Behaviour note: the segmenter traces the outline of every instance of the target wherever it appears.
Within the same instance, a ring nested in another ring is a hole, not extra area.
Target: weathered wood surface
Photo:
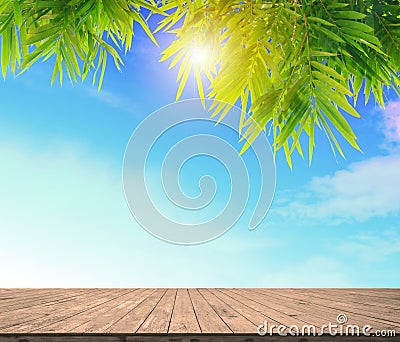
[[[337,314],[345,314],[348,320],[346,325],[371,326],[371,333],[381,330],[395,332],[397,337],[373,337],[373,341],[400,340],[400,289],[204,289],[180,289],[0,289],[0,341],[22,341],[26,342],[47,341],[148,341],[152,340],[165,341],[219,341],[223,340],[238,341],[305,341],[322,337],[279,336],[275,327],[272,336],[257,336],[258,325],[268,322],[269,327],[283,325],[287,327],[295,325],[301,329],[304,325],[314,325],[317,329],[329,323],[337,324]],[[331,336],[325,332],[323,341],[337,341],[338,337]],[[339,336],[342,341],[356,341],[357,337]]]

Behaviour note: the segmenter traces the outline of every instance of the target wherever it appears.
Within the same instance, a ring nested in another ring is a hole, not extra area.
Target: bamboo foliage
[[[97,82],[100,89],[103,79],[108,57],[111,56],[116,66],[119,70],[123,63],[119,49],[129,50],[132,44],[134,22],[138,23],[147,33],[151,39],[155,42],[153,35],[149,29],[142,10],[149,10],[161,13],[151,1],[139,0],[56,0],[2,0],[0,5],[1,62],[3,78],[9,66],[13,74],[17,68],[19,72],[24,72],[38,60],[46,60],[53,58],[54,66],[51,82],[58,76],[62,83],[64,70],[72,81],[76,81],[80,78],[84,79],[92,71],[93,83]]]
[[[366,101],[372,96],[380,105],[384,105],[384,85],[399,92],[400,40],[400,0],[160,0],[156,3],[150,0],[1,0],[0,6],[1,62],[3,77],[8,69],[13,73],[25,71],[37,61],[51,59],[54,65],[51,83],[58,77],[62,81],[64,72],[73,81],[84,79],[90,74],[100,89],[109,57],[120,70],[123,63],[122,54],[130,49],[134,33],[134,23],[139,24],[156,44],[146,19],[147,15],[158,14],[160,19],[156,32],[161,31],[174,33],[177,37],[168,48],[163,51],[161,61],[169,60],[170,66],[179,68],[177,95],[178,100],[192,72],[195,78],[200,96],[215,99],[214,114],[222,118],[233,104],[239,103],[253,120],[243,117],[241,121],[241,133],[246,140],[244,151],[259,134],[271,134],[275,151],[283,148],[288,164],[292,165],[292,154],[295,150],[303,156],[302,142],[308,141],[308,156],[311,163],[315,144],[315,128],[323,130],[331,143],[333,153],[344,155],[339,141],[344,138],[353,148],[360,149],[357,138],[348,122],[349,116],[361,117],[354,107],[360,92],[364,92]],[[196,48],[208,51],[206,60],[196,60]],[[210,86],[207,90],[204,84],[204,77],[208,78]]]
[[[201,37],[196,39],[218,41],[213,63],[209,68],[217,68],[217,72],[213,75],[208,96],[228,104],[215,106],[214,114],[224,116],[231,105],[239,101],[244,109],[248,108],[253,121],[243,117],[242,135],[247,139],[244,151],[258,135],[264,131],[273,136],[274,151],[284,148],[288,165],[292,165],[291,157],[294,150],[302,155],[301,136],[308,136],[308,156],[311,163],[314,149],[315,126],[322,129],[330,141],[333,152],[344,156],[337,134],[341,135],[353,148],[360,149],[355,135],[347,120],[349,116],[360,117],[354,106],[360,91],[363,87],[367,102],[371,93],[379,104],[384,105],[383,86],[387,86],[399,91],[400,51],[400,1],[345,0],[308,0],[242,1],[232,0],[218,1],[212,0],[200,1],[194,0],[190,2],[178,1],[168,1],[163,5],[176,6],[175,11],[161,22],[159,28],[176,33],[177,39],[164,53],[163,59],[172,58],[171,67],[181,61],[179,74],[187,74],[192,66],[185,61],[185,50],[189,49],[187,41],[190,30]],[[179,88],[183,88],[186,78],[181,78]]]

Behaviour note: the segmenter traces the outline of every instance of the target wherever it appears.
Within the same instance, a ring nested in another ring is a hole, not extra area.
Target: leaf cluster
[[[54,59],[54,67],[51,82],[53,83],[58,74],[61,83],[65,71],[70,79],[76,81],[80,78],[85,79],[88,74],[92,73],[93,83],[97,82],[100,88],[105,73],[108,55],[112,57],[117,68],[120,69],[123,62],[119,49],[129,50],[132,44],[134,23],[138,23],[155,43],[154,37],[148,27],[146,19],[143,14],[146,10],[160,12],[152,1],[143,0],[2,0],[0,4],[1,62],[3,78],[9,66],[13,74],[17,70],[24,72],[37,61]]]
[[[232,105],[238,103],[251,117],[242,116],[240,125],[241,133],[245,141],[244,151],[258,135],[266,133],[272,136],[274,151],[283,148],[290,168],[294,150],[303,156],[303,141],[308,140],[308,156],[311,163],[315,144],[315,127],[324,131],[334,152],[344,156],[340,139],[345,140],[356,149],[360,149],[356,136],[349,123],[350,116],[361,117],[354,107],[362,90],[367,102],[371,96],[384,107],[384,86],[400,91],[400,0],[160,0],[156,3],[151,0],[1,0],[0,6],[1,65],[4,78],[9,67],[12,73],[25,71],[37,61],[52,59],[54,66],[51,82],[58,76],[61,82],[65,71],[71,80],[85,79],[89,73],[100,90],[109,56],[119,70],[123,63],[121,51],[128,51],[132,44],[135,23],[141,26],[153,42],[157,44],[146,18],[154,13],[161,15],[157,30],[176,34],[176,39],[163,53],[162,60],[170,59],[170,67],[179,67],[177,99],[181,96],[190,74],[194,73],[200,97],[214,98],[214,114],[222,119]],[[210,54],[206,62],[195,61],[194,51],[199,46]],[[203,81],[205,74],[211,86],[206,90]]]
[[[179,75],[188,75],[193,65],[186,60],[190,46],[188,39],[193,38],[213,44],[213,63],[205,68],[211,82],[207,96],[229,104],[215,106],[215,115],[225,116],[231,104],[239,102],[245,111],[248,107],[251,118],[242,117],[242,133],[246,141],[245,150],[261,132],[266,131],[273,136],[274,151],[284,148],[288,165],[292,165],[291,157],[294,150],[303,155],[300,136],[308,136],[308,155],[311,163],[314,147],[315,126],[323,130],[331,143],[332,151],[344,156],[338,135],[345,139],[353,148],[360,149],[356,137],[348,121],[348,116],[361,117],[354,107],[362,88],[367,102],[371,93],[380,105],[384,106],[383,86],[387,86],[399,91],[400,51],[400,5],[398,0],[387,1],[377,0],[302,0],[248,1],[228,0],[220,1],[210,0],[176,1],[172,0],[163,4],[169,6],[175,5],[175,11],[160,23],[159,28],[175,33],[177,38],[164,52],[164,59],[172,58],[171,67],[180,63]],[[181,90],[187,80],[187,76],[179,78]],[[197,77],[201,95],[201,78]],[[216,69],[215,73],[208,72]]]

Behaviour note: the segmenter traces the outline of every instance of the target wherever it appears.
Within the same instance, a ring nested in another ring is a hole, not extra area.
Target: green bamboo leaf
[[[279,148],[284,145],[284,144],[292,134],[296,127],[307,114],[307,112],[309,108],[309,101],[303,101],[301,104],[301,108],[298,110],[292,113],[287,121],[284,125],[282,130],[278,136],[278,141],[277,139],[278,147]]]
[[[13,1],[14,7],[14,12],[15,22],[18,27],[21,27],[22,25],[22,15],[20,5],[20,0],[15,0]]]
[[[311,112],[310,128],[309,139],[309,146],[308,150],[309,156],[309,165],[311,165],[313,157],[313,153],[315,144],[315,136],[314,129],[315,131],[315,126],[316,116],[315,111],[312,107]]]
[[[178,89],[176,97],[176,101],[178,101],[182,94],[184,88],[186,84],[189,74],[190,74],[191,66],[187,66],[189,67],[185,68],[182,74],[181,80],[180,80]]]
[[[349,7],[349,3],[345,3],[336,1],[333,1],[328,3],[327,8],[329,10],[333,9],[344,8]]]
[[[330,76],[340,80],[346,80],[346,78],[344,77],[335,70],[332,68],[326,65],[315,61],[311,61],[311,65],[316,68]]]
[[[158,43],[155,38],[153,34],[149,28],[148,25],[142,17],[138,13],[134,12],[132,12],[132,15],[136,22],[139,23],[139,24],[146,33],[147,35],[157,47],[159,47]]]
[[[11,43],[10,30],[8,29],[3,32],[1,46],[1,65],[3,78],[7,77],[6,76],[8,64],[10,59],[11,49]]]
[[[55,38],[59,34],[61,29],[60,25],[55,26],[51,24],[48,24],[35,30],[30,31],[27,35],[24,43],[27,45],[31,45],[41,41],[43,40]]]
[[[318,101],[318,105],[323,111],[328,120],[331,121],[334,126],[340,133],[355,149],[360,150],[360,149],[356,141],[356,137],[351,127],[340,112],[336,108],[330,104],[329,98],[322,95],[321,97],[321,101]]]
[[[314,26],[315,29],[321,32],[329,38],[335,41],[340,43],[344,43],[345,41],[339,36],[335,33],[327,29],[322,26]]]
[[[321,89],[334,89],[341,94],[350,96],[354,96],[353,95],[348,87],[346,87],[328,76],[327,75],[317,71],[313,71],[312,73],[314,78],[313,82]]]
[[[311,56],[314,57],[337,57],[338,55],[338,53],[327,52],[323,51],[312,50],[311,52]]]
[[[204,108],[205,106],[205,98],[202,81],[200,72],[199,68],[197,64],[194,64],[194,70],[197,86],[199,92],[199,96],[203,105]]]
[[[303,159],[303,156],[304,158],[300,142],[300,138],[301,134],[304,130],[306,122],[309,120],[309,114],[307,113],[304,114],[301,120],[298,128],[297,131],[295,129],[292,135],[293,143],[292,141],[292,146],[289,151],[290,156],[294,151],[295,148]]]
[[[351,20],[337,20],[336,23],[343,28],[348,28],[357,31],[365,32],[366,33],[373,32],[374,30],[373,28],[363,23]]]
[[[333,12],[333,16],[336,18],[343,19],[364,19],[366,16],[366,14],[350,10],[345,10],[347,11],[341,11]]]
[[[339,153],[343,158],[345,157],[342,149],[335,136],[325,118],[323,114],[323,112],[320,107],[319,109],[318,118],[321,122],[322,129],[323,129],[328,139],[331,146],[332,151],[336,158],[336,154],[335,147]]]
[[[286,158],[287,163],[290,169],[294,168],[293,167],[290,151],[290,148],[287,140],[283,145]]]
[[[307,17],[307,21],[309,21],[322,24],[328,26],[335,26],[335,25],[328,21],[324,19],[317,17]]]
[[[101,87],[102,86],[105,73],[106,69],[107,59],[107,54],[105,50],[104,50],[100,53],[102,53],[102,66],[99,80],[98,85],[98,91],[100,91]]]
[[[54,41],[50,40],[47,40],[38,46],[37,48],[27,55],[25,57],[23,61],[19,67],[22,69],[20,73],[22,73],[26,71],[29,67],[39,59],[45,55],[46,55],[48,51],[54,47]]]
[[[329,94],[329,98],[337,105],[352,116],[359,118],[361,117],[354,107],[351,106],[344,95],[339,94],[335,91],[332,90]]]

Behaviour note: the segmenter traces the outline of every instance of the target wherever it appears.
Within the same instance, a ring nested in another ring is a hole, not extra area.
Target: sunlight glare
[[[191,51],[192,58],[195,63],[199,65],[203,65],[203,66],[209,63],[210,57],[210,52],[206,47],[202,46],[196,46],[192,48],[192,53]]]

